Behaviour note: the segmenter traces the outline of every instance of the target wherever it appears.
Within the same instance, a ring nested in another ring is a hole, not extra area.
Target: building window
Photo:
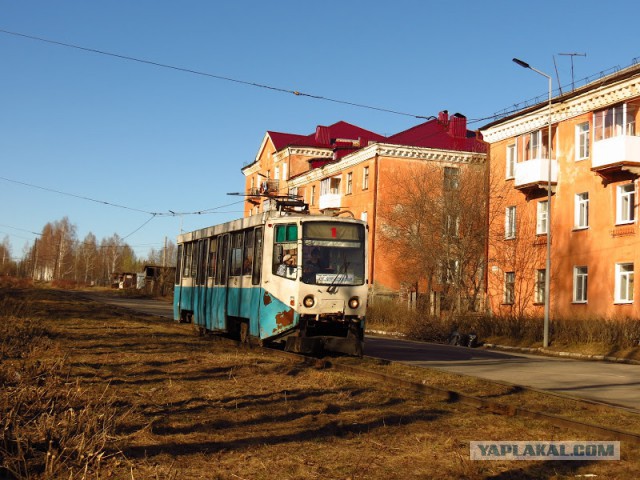
[[[594,122],[594,141],[604,140],[605,139],[623,135],[635,135],[635,106],[624,104],[600,111],[593,114]]]
[[[539,201],[537,205],[537,222],[536,233],[540,235],[548,233],[548,200]]]
[[[618,303],[632,303],[634,296],[634,263],[620,263],[616,264],[615,279],[615,301]]]
[[[583,192],[575,195],[575,203],[574,222],[575,228],[587,228],[589,225],[589,196],[588,192]]]
[[[321,188],[320,195],[335,194],[340,194],[341,176],[336,177],[328,178],[321,181]]]
[[[549,158],[549,131],[548,127],[528,133],[522,136],[523,150],[523,159],[526,161],[534,159],[540,159]]]
[[[280,177],[279,178],[280,173],[280,169],[279,166],[276,166],[274,170],[274,179],[278,180]]]
[[[573,303],[586,303],[587,301],[588,270],[586,266],[575,266],[573,272]]]
[[[283,163],[282,168],[282,180],[287,180],[288,165],[287,163]]]
[[[616,223],[619,224],[633,223],[635,220],[635,187],[634,182],[617,186],[616,205]]]
[[[310,203],[311,206],[314,206],[315,204],[316,191],[316,187],[314,184],[311,188]]]
[[[363,184],[362,188],[363,190],[367,190],[369,187],[369,167],[367,166],[366,165],[363,169]]]
[[[545,289],[546,269],[539,269],[536,271],[535,294],[535,303],[545,303]]]
[[[506,208],[505,215],[505,239],[511,239],[515,238],[516,234],[516,206],[510,206]]]
[[[506,172],[505,179],[513,179],[515,176],[515,167],[517,160],[516,152],[517,152],[515,143],[507,146],[506,155]]]
[[[504,281],[504,293],[503,304],[513,304],[515,300],[515,272],[505,272]]]
[[[590,140],[589,129],[589,122],[584,122],[576,125],[576,160],[581,160],[585,159],[589,157],[589,144]]]
[[[353,176],[352,172],[348,172],[350,173],[347,173],[346,184],[346,194],[348,195],[352,193],[352,186]]]
[[[459,169],[452,167],[444,167],[444,186],[443,184],[444,191],[450,191],[457,190],[459,186]]]
[[[452,238],[457,238],[459,235],[459,216],[457,215],[447,214],[445,218],[445,236]]]
[[[362,212],[361,216],[361,220],[367,222],[368,220],[368,214],[365,210],[364,212]]]

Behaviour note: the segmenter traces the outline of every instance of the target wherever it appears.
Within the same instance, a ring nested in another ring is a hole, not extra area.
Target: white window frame
[[[629,224],[635,222],[636,215],[635,200],[636,202],[635,186],[634,182],[616,186],[616,224]]]
[[[622,104],[593,113],[594,131],[594,141],[599,141],[623,135],[635,136],[635,117],[636,107],[626,104]]]
[[[365,166],[364,168],[363,166],[363,178],[362,189],[366,191],[369,187],[369,166]]]
[[[505,179],[513,179],[515,176],[515,168],[517,161],[517,148],[516,143],[507,145],[506,150],[506,154]]]
[[[504,272],[504,283],[503,300],[503,304],[511,305],[515,303],[515,272],[511,271],[512,272]]]
[[[548,210],[549,212],[548,204],[548,200],[542,200],[537,203],[537,215],[536,230],[536,234],[541,235],[548,234],[549,227],[548,216]]]
[[[582,193],[575,194],[574,227],[576,229],[583,229],[589,227],[589,192],[580,192]]]
[[[577,124],[575,128],[575,160],[578,161],[584,160],[589,158],[590,152],[590,123],[588,121]]]
[[[288,165],[287,163],[283,163],[282,166],[282,180],[286,181],[287,179],[288,169]]]
[[[573,271],[573,303],[587,303],[588,295],[588,266],[574,266]]]
[[[275,166],[274,169],[274,178],[275,180],[279,180],[280,171],[280,167],[279,166]]]
[[[311,188],[310,199],[310,205],[313,206],[315,205],[316,190],[316,186],[314,185],[313,184]]]
[[[546,269],[536,269],[535,293],[535,297],[534,301],[538,304],[545,304],[545,293],[546,273]]]
[[[614,292],[615,303],[633,303],[634,297],[634,264],[631,262],[616,263],[615,268],[615,294]]]
[[[346,182],[346,192],[345,192],[347,195],[352,194],[353,190],[353,175],[352,171],[347,173]]]
[[[516,223],[517,213],[516,206],[510,206],[505,208],[505,239],[512,239],[516,237]]]

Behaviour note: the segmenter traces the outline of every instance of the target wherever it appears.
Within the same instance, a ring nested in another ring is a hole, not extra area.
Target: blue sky
[[[547,93],[547,80],[510,62],[516,56],[555,78],[554,54],[562,86],[571,83],[571,59],[558,53],[586,53],[587,57],[574,57],[575,80],[618,66],[627,67],[640,52],[633,23],[627,20],[639,11],[637,2],[501,1],[321,1],[205,1],[173,2],[156,0],[95,2],[0,0],[0,29],[216,75],[412,114],[398,115],[299,96],[112,57],[0,33],[0,178],[0,238],[8,236],[16,258],[46,223],[66,217],[77,226],[80,240],[90,231],[100,239],[118,233],[143,258],[151,247],[160,249],[165,235],[174,240],[180,229],[191,230],[242,216],[242,198],[225,195],[245,188],[240,168],[253,161],[266,130],[308,134],[318,126],[343,120],[382,134],[393,134],[422,122],[411,115],[431,116],[444,109],[466,115],[474,129],[489,121],[478,121],[516,103]],[[153,217],[145,212],[195,212],[214,209],[216,213]],[[39,189],[35,186],[128,207],[120,208]]]

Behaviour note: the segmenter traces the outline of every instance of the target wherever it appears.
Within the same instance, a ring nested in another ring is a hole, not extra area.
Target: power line
[[[266,89],[282,93],[287,93],[302,97],[304,97],[366,109],[387,113],[421,119],[427,119],[431,116],[426,116],[397,111],[385,108],[368,105],[299,91],[234,78],[191,69],[130,56],[86,47],[31,35],[0,29],[0,33],[11,35],[51,44],[117,58],[121,59],[192,74],[259,88]]]
[[[125,209],[131,211],[148,214],[153,217],[160,216],[171,217],[193,215],[203,215],[215,213],[227,213],[216,211],[243,202],[241,201],[201,210],[188,212],[178,212],[171,210],[164,212],[154,212],[114,203],[85,196],[73,193],[66,192],[21,181],[0,176],[0,180],[19,185],[75,198],[117,208]]]

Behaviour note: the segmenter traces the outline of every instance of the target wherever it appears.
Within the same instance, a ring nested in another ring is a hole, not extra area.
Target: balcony
[[[605,182],[609,182],[627,178],[634,178],[640,175],[640,136],[619,135],[617,136],[593,142],[592,163],[592,170],[602,177]]]
[[[327,194],[321,194],[319,197],[319,210],[330,209],[339,209],[341,206],[341,199],[342,195],[338,193],[331,193]]]
[[[515,164],[515,172],[514,187],[519,190],[528,195],[537,190],[546,190],[548,183],[549,160],[551,163],[551,186],[552,192],[557,184],[558,168],[558,164],[555,159],[537,158],[521,162]]]
[[[252,187],[247,190],[247,196],[250,197],[273,196],[278,194],[279,188],[279,180],[268,179],[261,182],[258,187]]]

